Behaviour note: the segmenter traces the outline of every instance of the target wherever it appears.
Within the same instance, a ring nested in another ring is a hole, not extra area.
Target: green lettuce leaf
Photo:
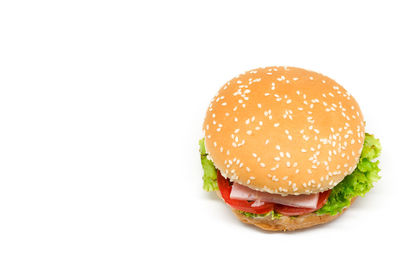
[[[351,174],[346,176],[340,183],[333,188],[326,204],[316,212],[318,215],[327,214],[334,215],[341,212],[344,208],[349,206],[353,198],[357,196],[364,196],[380,178],[378,174],[380,170],[378,166],[379,161],[372,161],[380,155],[381,147],[379,140],[372,135],[366,134],[363,148],[357,168]]]
[[[239,212],[247,217],[252,218],[262,217],[271,216],[272,220],[278,219],[283,216],[282,215],[274,211],[271,211],[267,213],[263,214],[257,214],[248,212],[240,211]]]
[[[199,141],[199,143],[200,149],[199,149],[201,156],[201,162],[204,173],[203,176],[203,189],[207,191],[214,191],[218,190],[217,175],[217,171],[212,161],[207,158],[207,155],[204,144],[204,138]]]

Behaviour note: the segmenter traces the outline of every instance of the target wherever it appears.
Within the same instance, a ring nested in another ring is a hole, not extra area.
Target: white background
[[[81,1],[4,1],[0,2],[0,266],[302,266],[369,266],[398,261],[399,219],[398,177],[399,125],[399,72],[400,50],[399,31],[400,19],[395,1],[241,1]],[[202,191],[202,174],[197,144],[208,102],[223,84],[237,74],[253,68],[272,65],[298,66],[320,72],[334,78],[357,98],[367,122],[367,130],[381,139],[383,147],[381,180],[366,198],[361,198],[338,220],[324,226],[292,233],[266,233],[238,222],[226,205],[212,194]]]

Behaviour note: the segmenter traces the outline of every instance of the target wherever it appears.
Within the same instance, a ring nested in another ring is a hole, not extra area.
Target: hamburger
[[[382,150],[379,141],[372,135],[365,132],[365,123],[358,103],[343,87],[330,78],[316,72],[294,67],[267,67],[252,70],[238,76],[226,83],[212,100],[207,110],[203,126],[204,138],[200,140],[201,163],[204,171],[203,180],[203,188],[207,191],[215,191],[241,221],[269,231],[289,231],[306,228],[329,222],[338,217],[347,209],[358,196],[364,196],[380,178],[377,158]]]

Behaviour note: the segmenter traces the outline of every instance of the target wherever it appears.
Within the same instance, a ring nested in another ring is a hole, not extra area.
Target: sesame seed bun
[[[355,169],[362,150],[365,132],[363,117],[359,106],[353,97],[340,85],[333,80],[318,73],[294,67],[267,67],[249,71],[234,78],[222,87],[209,106],[203,126],[206,150],[213,163],[223,176],[256,190],[284,195],[289,194],[309,194],[325,191],[332,188]]]

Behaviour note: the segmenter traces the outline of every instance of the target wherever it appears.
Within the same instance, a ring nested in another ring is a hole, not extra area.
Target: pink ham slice
[[[233,183],[231,192],[230,197],[231,199],[256,201],[256,203],[264,202],[267,203],[275,203],[284,205],[288,206],[304,208],[309,208],[316,209],[318,202],[319,194],[301,195],[293,195],[283,196],[276,194],[272,194],[265,192],[261,192],[253,190],[245,186],[241,185],[237,183]]]

